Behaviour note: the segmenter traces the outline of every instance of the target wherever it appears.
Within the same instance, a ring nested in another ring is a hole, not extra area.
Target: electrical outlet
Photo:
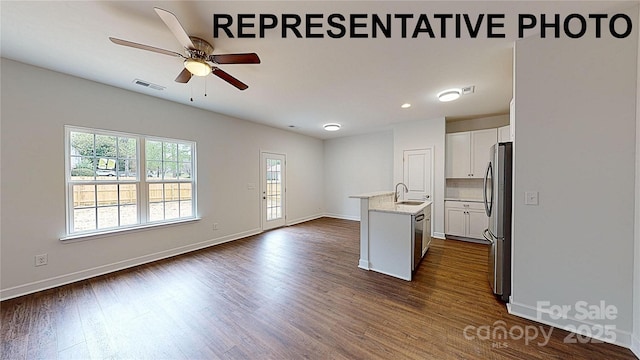
[[[43,254],[39,255],[36,255],[35,258],[35,265],[36,267],[39,266],[47,265],[48,261],[48,257],[47,254]]]
[[[534,191],[527,191],[529,192],[525,192],[525,205],[538,205],[539,200],[538,199],[538,192]]]
[[[215,231],[216,230],[218,230],[219,226],[218,228],[218,223],[213,223],[212,229]]]

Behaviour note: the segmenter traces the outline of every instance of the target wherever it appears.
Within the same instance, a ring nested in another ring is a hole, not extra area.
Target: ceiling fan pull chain
[[[190,101],[193,102],[193,82],[191,82],[190,85],[190,90],[191,94]]]
[[[207,78],[205,78],[205,88],[204,95],[206,98],[207,94]]]

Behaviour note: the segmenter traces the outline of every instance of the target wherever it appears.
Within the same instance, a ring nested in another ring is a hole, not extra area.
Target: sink
[[[424,201],[414,201],[409,200],[405,201],[401,201],[396,203],[398,205],[411,205],[413,206],[420,205],[424,204]]]

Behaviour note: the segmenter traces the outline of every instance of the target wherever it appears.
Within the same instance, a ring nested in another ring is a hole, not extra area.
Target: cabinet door
[[[428,249],[431,242],[431,221],[430,214],[427,218],[425,214],[425,217],[422,244],[422,254],[424,255]]]
[[[458,133],[451,133],[446,135],[446,178],[467,178],[470,176],[471,156],[471,150],[470,146],[471,142],[471,132],[460,132]]]
[[[491,146],[497,143],[497,128],[492,128],[494,129],[479,130],[471,132],[471,155],[472,159],[471,164],[471,177],[476,178],[483,178],[485,170],[489,161],[490,154],[489,153]]]
[[[508,125],[506,126],[505,126],[498,128],[498,141],[501,142],[506,142],[511,141],[511,139],[510,126]]]
[[[466,236],[465,231],[466,226],[465,224],[466,210],[459,208],[445,208],[445,234],[449,235],[460,236]]]
[[[467,220],[468,225],[467,230],[467,236],[471,238],[484,239],[482,234],[484,230],[488,228],[489,219],[484,211],[476,210],[467,210]]]

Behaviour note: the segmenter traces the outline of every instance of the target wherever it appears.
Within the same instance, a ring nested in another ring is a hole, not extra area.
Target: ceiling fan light
[[[452,101],[457,99],[461,96],[462,92],[460,89],[448,89],[438,93],[437,97],[438,97],[439,101],[443,102],[447,102]]]
[[[340,130],[341,126],[340,124],[334,123],[328,123],[323,126],[326,131],[336,131]]]
[[[185,60],[184,65],[186,69],[194,75],[199,76],[205,76],[211,73],[212,70],[210,65],[203,60],[195,59],[192,58]]]

